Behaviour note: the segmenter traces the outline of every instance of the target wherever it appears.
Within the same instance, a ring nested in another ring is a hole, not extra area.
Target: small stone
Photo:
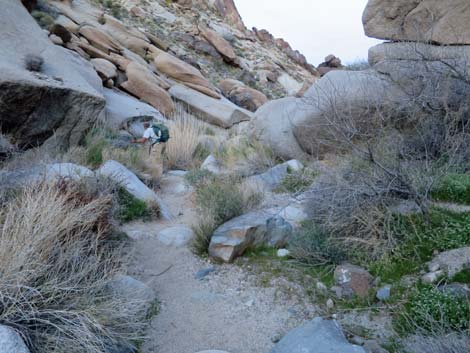
[[[368,271],[361,267],[350,264],[342,264],[344,265],[337,266],[334,272],[334,276],[337,284],[343,288],[343,296],[351,297],[355,295],[364,298],[368,296],[371,285],[373,281],[373,278]]]
[[[435,272],[439,270],[440,268],[440,264],[436,263],[430,263],[428,267],[430,272]]]
[[[439,271],[431,272],[426,274],[422,276],[422,279],[424,283],[431,284],[437,282],[439,278],[443,276],[444,275],[444,271],[440,270]]]
[[[277,256],[282,258],[283,257],[287,257],[290,253],[290,251],[286,249],[279,249],[277,252]]]
[[[353,336],[350,340],[351,343],[361,346],[365,343],[365,341],[362,337],[358,336]]]
[[[389,300],[390,299],[391,291],[391,285],[385,285],[377,291],[376,298],[381,301],[384,302]]]
[[[250,300],[245,303],[245,306],[250,307],[252,307],[254,304],[254,300],[252,299]]]
[[[335,305],[333,300],[331,298],[327,300],[326,304],[328,309],[333,309]]]
[[[211,273],[215,271],[215,268],[213,267],[209,267],[200,270],[195,273],[195,279],[201,280],[203,279]]]
[[[59,45],[63,45],[64,43],[62,39],[58,36],[54,34],[51,34],[49,37],[49,38],[54,44]]]
[[[323,292],[327,292],[328,290],[327,286],[322,282],[321,283],[320,281],[316,283],[316,287],[319,291]]]
[[[374,340],[368,340],[364,342],[363,347],[367,353],[388,353],[388,351],[383,348]]]
[[[273,343],[277,343],[282,339],[282,335],[280,333],[276,333],[272,338],[271,336],[271,340]]]
[[[114,81],[113,79],[109,79],[104,82],[104,86],[107,88],[111,88],[110,89],[114,87]]]

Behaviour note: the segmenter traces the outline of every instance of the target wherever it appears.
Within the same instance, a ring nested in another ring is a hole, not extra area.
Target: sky
[[[343,63],[349,63],[362,59],[367,59],[368,48],[380,42],[380,41],[366,37],[364,33],[361,19],[367,0],[234,0],[247,28],[267,29],[277,38],[283,38],[288,41],[293,49],[297,49],[305,55],[310,63],[317,65],[322,62],[327,54],[333,54],[342,59]]]

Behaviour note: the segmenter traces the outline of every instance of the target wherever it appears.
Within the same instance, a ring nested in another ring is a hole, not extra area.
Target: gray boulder
[[[104,96],[106,99],[106,125],[113,130],[118,130],[124,128],[131,129],[131,134],[139,134],[143,133],[143,126],[139,129],[132,129],[131,126],[138,120],[137,118],[141,117],[146,119],[153,118],[157,120],[166,120],[161,113],[150,105],[140,101],[120,91],[104,88]]]
[[[201,165],[200,169],[208,171],[216,175],[218,175],[222,173],[222,168],[221,164],[213,155],[209,155],[204,161]]]
[[[440,270],[445,272],[448,277],[453,277],[458,273],[465,269],[470,269],[470,247],[466,247],[443,252],[436,256],[428,265],[430,271],[436,271]]]
[[[318,317],[304,325],[289,332],[269,353],[347,353],[365,353],[364,348],[350,344],[346,339],[339,324],[333,320],[326,320]]]
[[[216,99],[182,85],[175,85],[170,88],[169,93],[176,99],[188,105],[190,110],[201,119],[211,124],[219,126],[223,128],[229,128],[238,123],[252,119],[252,113],[244,109],[237,106],[225,98]]]
[[[8,326],[0,325],[0,353],[30,353],[28,349],[20,335],[14,330]]]
[[[63,148],[78,144],[91,126],[104,116],[105,101],[101,92],[101,81],[91,65],[79,56],[59,46],[53,44],[20,2],[15,0],[0,0],[0,22],[5,30],[0,31],[0,47],[10,49],[0,51],[0,123],[3,131],[11,134],[18,146],[25,148],[46,144],[50,149]],[[25,61],[32,63],[32,59],[39,63],[35,68],[27,69]]]
[[[163,218],[168,220],[172,218],[171,213],[168,208],[153,190],[148,187],[132,172],[120,163],[113,160],[109,160],[96,171],[97,174],[110,178],[119,184],[135,197],[149,203],[154,203],[159,206],[162,217]]]
[[[209,256],[214,259],[225,262],[231,262],[244,253],[248,248],[263,245],[284,246],[292,232],[292,226],[279,216],[278,217],[279,209],[267,209],[269,210],[253,211],[233,219],[225,223],[214,231],[209,247]]]
[[[413,41],[432,42],[445,45],[470,44],[470,29],[468,25],[470,18],[470,9],[466,0],[369,0],[363,15],[363,21],[366,35],[381,39],[396,41]]]
[[[302,163],[297,160],[290,160],[290,161],[280,164],[270,169],[264,173],[247,178],[246,182],[255,188],[261,190],[265,191],[269,191],[274,189],[279,186],[288,173],[301,171],[303,167]]]

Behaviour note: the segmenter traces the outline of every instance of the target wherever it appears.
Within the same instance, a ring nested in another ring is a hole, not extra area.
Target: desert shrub
[[[46,12],[35,10],[34,9],[31,13],[32,16],[36,21],[42,28],[49,28],[54,22],[54,18]]]
[[[150,213],[149,208],[145,202],[137,199],[128,192],[123,188],[119,188],[117,193],[118,203],[119,206],[116,213],[116,217],[119,221],[124,222],[129,222],[136,219],[143,218],[150,218]]]
[[[432,197],[436,200],[453,202],[465,204],[470,204],[470,174],[451,174],[446,176],[432,189]]]
[[[435,287],[422,285],[416,288],[409,297],[409,302],[404,306],[405,311],[400,318],[404,329],[408,330],[412,329],[414,331],[418,329],[426,331],[433,332],[437,327],[445,331],[465,331],[470,329],[470,299],[463,297],[457,297],[454,295],[442,292]]]
[[[29,71],[37,72],[41,72],[43,67],[44,61],[44,59],[39,55],[33,54],[29,54],[25,56],[24,61],[25,68]]]
[[[207,170],[197,168],[199,169],[194,169],[187,172],[185,176],[185,180],[191,185],[197,187],[201,186],[216,178],[214,174],[211,172]]]
[[[314,171],[308,168],[303,168],[302,170],[297,172],[288,170],[288,174],[283,178],[279,187],[274,191],[280,192],[297,193],[302,192],[306,190],[311,186],[315,179],[317,175]]]
[[[426,335],[422,334],[414,335],[406,339],[403,345],[404,352],[409,353],[464,353],[470,351],[470,336],[465,333],[452,332],[454,333],[436,333],[432,335]]]
[[[323,231],[311,221],[303,224],[301,228],[294,233],[290,241],[289,248],[291,252],[291,256],[303,263],[310,265],[317,266],[327,265],[331,264],[335,265],[339,264],[347,258],[344,248],[332,237]]]
[[[203,123],[185,111],[182,107],[178,106],[176,111],[173,116],[173,121],[171,125],[169,125],[170,133],[170,139],[166,145],[165,153],[169,169],[170,168],[175,168],[186,169],[193,166],[193,158],[199,144],[200,137],[203,131]]]
[[[129,343],[141,335],[144,323],[141,319],[144,309],[143,303],[130,299],[123,300],[110,295],[108,287],[116,274],[122,273],[125,257],[119,247],[107,241],[109,227],[102,226],[110,211],[110,197],[91,198],[68,184],[53,185],[34,185],[23,190],[1,210],[0,227],[0,323],[12,327],[22,334],[32,353],[64,352],[72,347],[75,353],[106,353],[105,347],[112,349],[116,346],[133,346]]]
[[[198,221],[197,225],[193,226],[192,229],[194,233],[194,237],[190,243],[190,250],[195,254],[201,256],[205,256],[207,255],[210,242],[212,236],[217,227],[217,226],[213,219],[209,216],[203,216]]]
[[[470,245],[470,214],[459,214],[432,208],[428,217],[418,214],[406,216],[398,216],[394,217],[393,226],[393,231],[398,242],[393,251],[393,253],[377,262],[371,267],[371,271],[376,275],[381,276],[383,280],[394,281],[398,280],[403,276],[418,271],[422,265],[432,259],[434,251],[444,251],[464,247]]]

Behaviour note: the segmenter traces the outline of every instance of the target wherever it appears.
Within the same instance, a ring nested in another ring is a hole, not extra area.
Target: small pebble
[[[333,309],[335,305],[333,300],[331,298],[327,300],[326,304],[328,309]]]
[[[289,250],[285,249],[279,249],[277,252],[277,256],[280,257],[286,257],[290,254]]]

